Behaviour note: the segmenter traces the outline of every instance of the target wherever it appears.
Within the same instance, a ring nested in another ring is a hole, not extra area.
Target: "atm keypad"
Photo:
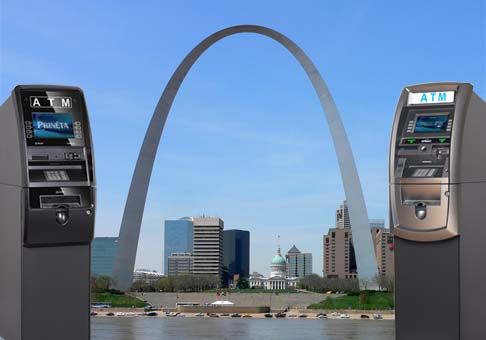
[[[62,170],[47,170],[43,172],[47,181],[67,181],[69,180],[69,176],[68,176],[66,171]]]
[[[436,174],[437,170],[438,169],[432,168],[433,169],[427,168],[420,168],[415,170],[412,176],[415,177],[432,177]]]

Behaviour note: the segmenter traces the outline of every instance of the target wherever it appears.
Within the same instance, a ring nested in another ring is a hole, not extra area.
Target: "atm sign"
[[[30,96],[30,106],[33,108],[72,108],[72,98],[70,97],[60,97],[38,96]]]
[[[408,100],[408,105],[433,104],[450,103],[454,103],[455,91],[443,91],[441,92],[429,92],[413,93],[409,93]]]

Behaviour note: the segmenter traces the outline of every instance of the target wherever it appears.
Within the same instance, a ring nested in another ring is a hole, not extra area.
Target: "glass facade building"
[[[163,270],[165,275],[169,275],[169,267],[168,263],[169,257],[172,253],[193,253],[193,236],[194,232],[193,219],[188,217],[177,220],[165,220],[164,239],[164,266]]]
[[[113,266],[115,257],[118,238],[116,237],[95,237],[92,243],[91,252],[91,275],[94,276],[104,275],[112,277]]]
[[[303,253],[294,245],[288,252],[286,256],[287,272],[287,276],[290,278],[300,278],[312,274],[312,253]]]
[[[250,239],[250,235],[249,231],[234,229],[236,230],[225,230],[223,234],[223,263],[227,277],[231,281],[236,273],[241,276],[239,277],[249,278],[249,271],[250,245],[249,247]]]

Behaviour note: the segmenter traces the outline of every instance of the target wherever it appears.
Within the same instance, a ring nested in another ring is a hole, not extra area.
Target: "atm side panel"
[[[395,262],[396,302],[396,340],[459,340],[459,238],[456,237],[445,241],[422,243],[395,238]]]
[[[21,334],[21,251],[22,229],[22,188],[8,185],[0,184],[0,267],[2,271],[0,274],[0,337],[10,340],[20,340]]]
[[[23,139],[22,125],[21,118],[18,114],[15,100],[13,94],[0,108],[0,183],[18,186],[24,186],[26,182],[24,158],[25,157],[24,148],[22,143]]]
[[[23,248],[22,253],[22,321],[23,327],[22,331],[23,339],[27,340],[34,339],[65,340],[86,340],[90,338],[90,253],[90,245],[81,245],[75,246],[68,246]],[[53,325],[46,328],[45,325]]]

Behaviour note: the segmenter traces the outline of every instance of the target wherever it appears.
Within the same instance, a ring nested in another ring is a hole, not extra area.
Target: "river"
[[[314,340],[318,339],[329,340],[393,340],[395,335],[394,322],[382,320],[346,320],[298,319],[241,319],[219,318],[160,318],[138,317],[94,317],[92,321],[92,339],[101,340],[132,340],[136,339],[153,340],[229,339],[234,340],[262,339],[266,340],[285,339]]]

